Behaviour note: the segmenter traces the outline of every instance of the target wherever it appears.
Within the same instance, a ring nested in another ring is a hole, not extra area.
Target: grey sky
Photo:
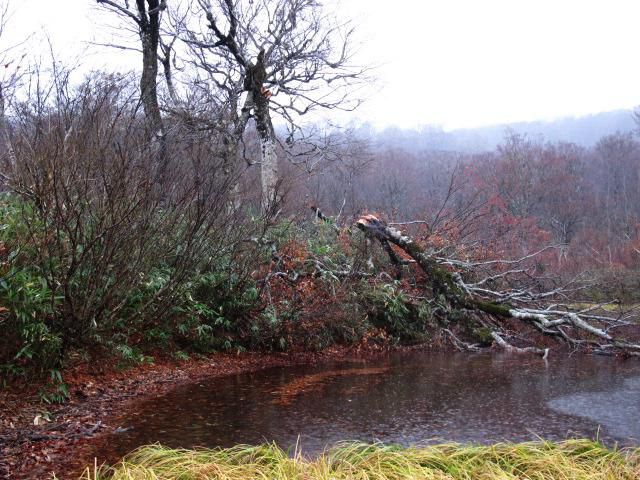
[[[640,104],[640,64],[638,60],[637,23],[640,19],[640,0],[427,0],[341,0],[336,8],[333,0],[327,0],[342,18],[352,18],[359,30],[361,62],[379,64],[374,74],[379,79],[375,92],[360,111],[351,115],[369,120],[378,125],[413,126],[423,124],[441,124],[448,128],[474,126],[524,120],[544,119],[631,107]],[[7,41],[34,32],[47,32],[57,51],[69,56],[80,56],[87,67],[126,69],[138,65],[136,54],[88,47],[85,43],[105,35],[105,25],[110,17],[99,14],[94,0],[13,0],[14,12]],[[32,51],[44,45],[33,39]]]

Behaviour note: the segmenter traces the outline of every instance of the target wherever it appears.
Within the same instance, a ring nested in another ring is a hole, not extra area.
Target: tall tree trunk
[[[162,137],[164,133],[157,94],[157,76],[158,72],[157,57],[157,40],[154,41],[153,36],[148,34],[143,34],[143,69],[140,81],[141,97],[145,114],[155,135]]]
[[[146,8],[144,0],[137,0],[137,5],[140,18],[140,32],[143,55],[143,67],[140,81],[141,97],[145,115],[154,135],[160,138],[164,138],[164,129],[159,106],[157,90],[158,60],[158,55],[160,28],[160,14],[162,7],[160,0],[147,0],[148,10]]]
[[[246,99],[253,102],[254,115],[257,131],[260,139],[261,153],[261,171],[262,205],[263,212],[268,215],[273,214],[279,201],[277,194],[278,171],[275,134],[270,115],[269,102],[270,92],[264,88],[263,84],[266,79],[265,58],[265,52],[263,48],[258,55],[255,65],[249,64],[246,68],[244,83],[244,88],[250,96]]]
[[[261,175],[262,207],[264,212],[273,213],[278,203],[277,193],[278,171],[277,157],[275,141],[275,134],[269,114],[268,109],[268,100],[261,95],[256,101],[256,127],[260,138],[261,156]]]

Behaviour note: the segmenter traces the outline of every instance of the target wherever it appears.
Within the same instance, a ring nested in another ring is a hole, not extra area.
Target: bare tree
[[[16,245],[30,244],[30,262],[37,266],[51,292],[51,318],[44,319],[47,328],[63,337],[62,347],[89,341],[93,334],[110,335],[116,328],[113,323],[124,318],[154,323],[170,312],[170,307],[191,277],[215,267],[215,261],[233,255],[236,265],[242,262],[240,246],[254,228],[245,229],[240,213],[225,209],[235,178],[220,174],[223,162],[218,139],[203,132],[198,136],[178,130],[166,149],[166,166],[153,161],[155,154],[144,134],[146,121],[137,114],[139,102],[128,77],[94,74],[76,88],[68,84],[68,76],[52,79],[56,86],[50,86],[36,78],[21,107],[16,110],[12,139],[17,162],[7,185],[25,205],[19,216],[23,226]],[[131,309],[131,292],[162,270],[163,279],[158,290]],[[157,169],[166,169],[172,181],[163,189],[150,179],[158,178]]]
[[[317,109],[354,109],[360,101],[350,98],[350,88],[363,74],[365,70],[352,64],[351,39],[353,30],[348,24],[340,23],[323,12],[321,4],[315,0],[279,0],[271,2],[260,1],[198,0],[199,12],[176,12],[176,27],[189,49],[189,62],[200,71],[195,83],[203,88],[207,88],[223,98],[225,114],[223,125],[231,153],[241,142],[249,121],[253,117],[260,142],[262,197],[263,208],[267,211],[277,204],[276,187],[278,180],[277,153],[277,139],[272,118],[274,114],[288,124],[288,136],[283,146],[285,150],[297,140],[306,138],[299,118]]]

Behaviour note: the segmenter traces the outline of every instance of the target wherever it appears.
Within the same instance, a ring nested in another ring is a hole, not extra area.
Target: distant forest
[[[441,127],[427,125],[412,129],[403,129],[396,127],[388,127],[378,130],[365,123],[358,128],[361,135],[372,138],[380,148],[399,147],[411,152],[430,151],[446,151],[476,153],[495,149],[504,139],[506,132],[514,132],[535,139],[543,139],[547,141],[565,141],[588,147],[595,145],[603,136],[620,132],[624,133],[634,131],[637,127],[634,121],[633,112],[629,110],[616,110],[577,117],[568,117],[547,121],[521,122],[466,129],[445,130]]]
[[[378,132],[361,127],[354,132],[368,148],[369,160],[362,154],[348,162],[328,167],[323,173],[323,180],[307,181],[307,194],[315,198],[315,202],[334,212],[343,211],[347,217],[368,211],[383,212],[390,221],[423,221],[433,233],[442,227],[449,235],[454,229],[458,237],[448,239],[459,245],[463,240],[499,250],[500,255],[517,255],[548,244],[561,245],[553,268],[574,272],[586,268],[636,268],[640,266],[640,144],[634,132],[637,128],[631,111],[617,111],[580,118],[445,132],[432,129],[414,130],[388,129]]]

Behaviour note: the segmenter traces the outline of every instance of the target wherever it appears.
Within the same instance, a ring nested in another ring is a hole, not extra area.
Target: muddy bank
[[[70,400],[63,405],[47,405],[40,401],[37,385],[15,385],[0,392],[0,479],[49,478],[54,471],[59,479],[76,478],[85,466],[78,463],[78,459],[87,457],[84,453],[104,435],[119,429],[119,417],[138,400],[146,396],[160,395],[179,385],[208,378],[235,374],[273,367],[370,358],[384,354],[388,349],[372,347],[329,348],[319,353],[266,354],[262,353],[215,354],[203,359],[180,362],[162,360],[152,365],[143,365],[124,371],[117,371],[107,367],[97,374],[91,365],[82,365],[65,373],[65,380],[69,388]]]

